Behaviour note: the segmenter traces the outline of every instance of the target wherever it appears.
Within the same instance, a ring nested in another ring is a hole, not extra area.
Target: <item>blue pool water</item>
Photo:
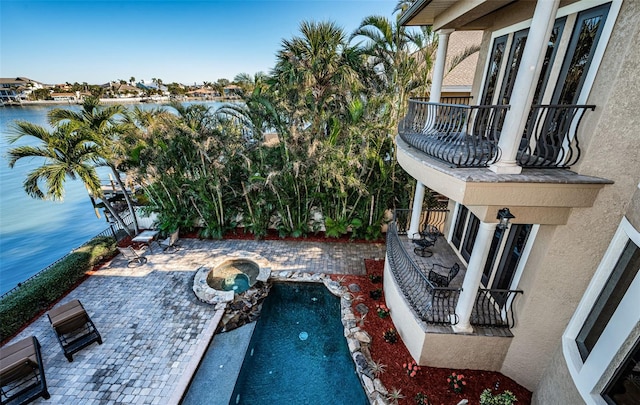
[[[260,318],[255,327],[229,404],[274,405],[284,404],[325,405],[363,405],[369,403],[359,380],[344,337],[340,314],[339,299],[331,294],[322,284],[308,283],[275,283],[265,301]],[[188,392],[183,403],[202,404],[216,403],[216,382],[202,377],[202,366],[194,377],[190,391],[202,391],[202,387],[192,387],[197,383],[210,387],[210,399],[202,396],[194,403]]]

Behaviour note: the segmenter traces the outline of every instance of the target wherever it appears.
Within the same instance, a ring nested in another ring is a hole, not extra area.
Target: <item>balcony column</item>
[[[425,190],[425,186],[419,181],[417,181],[414,195],[413,204],[409,229],[407,232],[408,239],[420,239],[420,223],[422,212],[422,208],[424,197]]]
[[[491,171],[501,174],[519,174],[522,169],[516,162],[516,157],[520,144],[541,70],[560,0],[550,0],[546,1],[538,1],[536,6],[520,64],[518,69],[510,102],[511,107],[506,114],[503,128],[498,145],[502,153],[500,160],[489,167]]]
[[[442,85],[444,74],[449,35],[455,30],[451,29],[443,29],[438,31],[438,46],[435,63],[433,68],[429,102],[438,102],[440,101]]]
[[[485,263],[487,259],[493,237],[497,223],[492,223],[480,222],[478,231],[472,253],[467,268],[456,308],[456,313],[459,318],[458,324],[452,326],[455,333],[472,333],[473,329],[470,323],[470,319],[474,306],[477,294],[481,281]]]

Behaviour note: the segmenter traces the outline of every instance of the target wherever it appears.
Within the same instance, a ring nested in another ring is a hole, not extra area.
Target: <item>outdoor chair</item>
[[[18,403],[22,404],[30,402],[41,396],[46,399],[51,398],[47,388],[43,363],[40,349],[42,349],[36,337],[32,336],[1,348],[0,349],[0,402],[2,405],[10,403]]]
[[[173,253],[177,251],[177,250],[181,247],[175,243],[179,240],[179,229],[176,229],[169,237],[161,241],[159,241],[159,245],[164,249],[162,250],[169,253]]]
[[[127,266],[130,267],[143,265],[147,262],[147,258],[140,255],[132,246],[125,247],[116,247],[125,258],[128,262]]]
[[[426,225],[425,229],[419,233],[413,236],[419,235],[419,238],[415,238],[411,241],[418,246],[414,248],[414,253],[419,256],[424,257],[431,257],[433,254],[433,252],[427,248],[434,246],[440,233],[436,227],[432,225]]]
[[[435,263],[434,263],[428,274],[428,280],[432,283],[437,287],[448,287],[450,283],[455,277],[458,273],[460,269],[459,263],[455,263],[451,268]],[[446,276],[434,271],[436,267],[447,270],[448,272]]]
[[[102,339],[94,324],[82,305],[79,300],[73,300],[49,311],[48,316],[50,322],[56,334],[65,356],[69,362],[73,361],[72,355],[87,346],[95,342],[102,345]]]

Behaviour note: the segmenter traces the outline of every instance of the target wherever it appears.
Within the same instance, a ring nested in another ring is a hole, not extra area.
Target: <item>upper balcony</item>
[[[501,153],[499,142],[508,105],[487,105],[473,106],[457,104],[432,103],[413,98],[409,103],[408,113],[399,124],[398,134],[407,144],[430,156],[457,167],[486,167],[499,160]],[[581,154],[580,143],[577,133],[581,121],[586,111],[595,109],[594,105],[534,105],[531,109],[525,130],[522,136],[516,160],[520,166],[527,168],[568,168],[578,162]]]

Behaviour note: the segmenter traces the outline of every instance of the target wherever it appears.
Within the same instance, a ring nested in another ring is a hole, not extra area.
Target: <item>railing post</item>
[[[408,238],[413,239],[420,239],[420,222],[422,214],[422,209],[425,191],[425,187],[420,181],[416,181],[416,186],[413,203],[411,218],[409,229],[407,233]]]
[[[456,308],[456,313],[459,318],[458,324],[452,326],[455,333],[472,333],[473,329],[470,323],[470,318],[472,313],[483,272],[485,262],[488,256],[492,240],[497,224],[493,223],[480,222],[480,223],[473,250],[468,265],[462,286],[462,291],[460,294]]]
[[[538,1],[534,13],[531,25],[514,85],[513,92],[510,101],[511,107],[506,116],[499,142],[499,147],[501,151],[501,158],[489,167],[491,171],[501,174],[519,174],[522,169],[516,162],[516,158],[518,150],[536,88],[536,84],[542,68],[542,62],[548,47],[548,43],[554,23],[560,0],[550,0],[546,1]]]
[[[444,74],[449,35],[455,30],[449,29],[443,29],[438,31],[438,46],[436,58],[433,70],[429,102],[439,102],[441,95],[442,85]]]

